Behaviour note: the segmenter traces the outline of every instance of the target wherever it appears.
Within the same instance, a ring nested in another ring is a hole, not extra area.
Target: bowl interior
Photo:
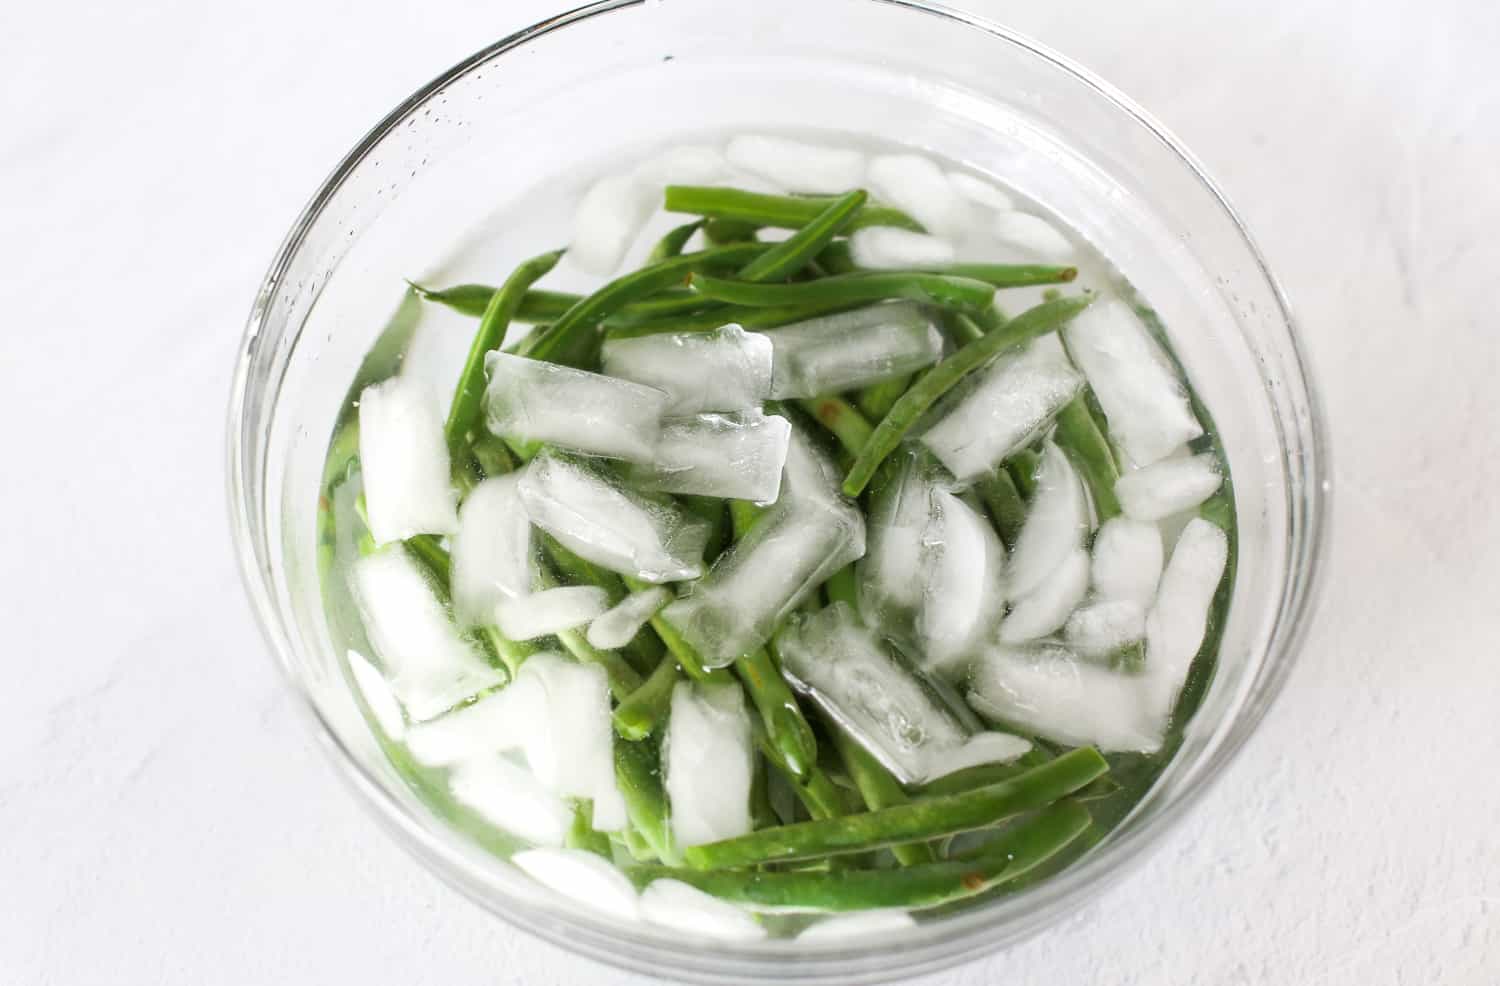
[[[936,967],[1015,940],[1054,919],[1076,894],[1119,871],[1197,793],[1252,726],[1285,671],[1311,581],[1316,542],[1320,464],[1314,411],[1281,299],[1236,219],[1189,159],[1123,99],[1053,56],[991,27],[921,5],[867,0],[762,0],[758,4],[603,3],[538,26],[474,56],[397,110],[340,166],[291,233],[257,300],[231,411],[231,481],[248,584],[272,642],[353,784],[406,845],[464,891],[515,923],[607,961],[706,981],[763,975],[846,983]],[[1135,812],[1083,861],[1050,882],[905,933],[850,945],[711,946],[645,926],[624,927],[579,911],[443,829],[392,773],[346,691],[319,590],[315,509],[329,433],[362,356],[392,320],[414,322],[412,358],[445,366],[460,356],[472,325],[428,306],[403,304],[404,278],[493,282],[568,222],[544,204],[528,209],[529,191],[629,163],[649,149],[715,132],[837,130],[920,148],[1000,177],[1047,206],[1108,256],[1162,317],[1179,356],[1217,421],[1234,476],[1240,527],[1239,573],[1217,675],[1175,761]]]

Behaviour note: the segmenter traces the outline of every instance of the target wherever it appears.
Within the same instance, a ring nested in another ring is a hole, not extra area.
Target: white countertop
[[[10,682],[0,706],[0,982],[21,984],[642,983],[507,929],[450,891],[385,838],[345,792],[305,731],[254,627],[230,553],[222,472],[222,423],[233,354],[257,279],[304,199],[365,128],[441,68],[558,6],[535,0],[409,4],[339,0],[153,0],[116,4],[11,4],[0,19],[0,421],[8,465],[0,481],[5,533],[0,582]],[[1100,71],[1156,114],[1197,152],[1243,212],[1296,306],[1329,414],[1336,483],[1334,537],[1322,612],[1287,690],[1229,774],[1143,869],[1070,920],[1009,953],[923,980],[923,984],[1490,984],[1500,981],[1500,604],[1500,444],[1500,331],[1493,301],[1500,264],[1500,75],[1492,69],[1500,7],[1470,2],[1254,3],[1007,4],[970,1]]]

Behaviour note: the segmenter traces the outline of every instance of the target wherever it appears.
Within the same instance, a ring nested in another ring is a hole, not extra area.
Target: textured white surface
[[[444,66],[561,4],[527,1],[414,4],[279,0],[60,2],[0,9],[0,416],[6,460],[0,491],[7,519],[0,573],[8,677],[0,735],[0,980],[8,984],[642,983],[506,929],[445,888],[382,835],[341,788],[293,713],[244,603],[228,547],[222,480],[222,418],[233,350],[258,277],[302,201],[369,124]],[[1500,259],[1500,78],[1492,67],[1500,10],[1482,2],[1179,2],[1012,4],[970,1],[1092,66],[1144,103],[1194,148],[1244,213],[1297,306],[1326,400],[1336,454],[1336,522],[1325,602],[1301,664],[1263,728],[1209,798],[1132,878],[1067,922],[1006,955],[922,980],[922,986],[1013,984],[1490,984],[1500,979],[1500,796],[1494,783],[1500,691],[1500,513],[1494,506],[1500,365],[1493,292]]]

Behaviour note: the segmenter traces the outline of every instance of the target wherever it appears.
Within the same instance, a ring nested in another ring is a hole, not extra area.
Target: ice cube
[[[466,761],[451,772],[447,781],[455,799],[473,809],[495,826],[538,846],[560,846],[564,842],[572,820],[572,812],[563,800],[544,787],[530,771],[498,755]]]
[[[1044,637],[1062,628],[1072,613],[1086,596],[1089,578],[1089,554],[1081,547],[1074,547],[1041,583],[1027,595],[1015,600],[1010,611],[1001,624],[999,638],[1003,643],[1018,643]]]
[[[747,332],[732,322],[709,332],[651,334],[639,337],[605,341],[601,353],[602,369],[606,374],[656,388],[668,395],[667,415],[686,415],[710,411],[734,411],[758,407],[770,394],[773,346],[763,334]]]
[[[515,641],[532,640],[586,624],[605,612],[609,607],[608,592],[596,586],[560,586],[521,596],[501,600],[495,607],[495,623],[506,637]]]
[[[732,172],[727,160],[717,148],[706,145],[681,145],[666,149],[638,165],[634,171],[635,180],[658,193],[661,188],[670,184],[704,185],[717,183],[729,177]]]
[[[1095,591],[1101,599],[1132,601],[1147,608],[1155,596],[1163,565],[1164,551],[1161,532],[1156,524],[1115,516],[1101,525],[1094,538],[1093,551],[1092,582]]]
[[[1143,606],[1135,600],[1119,599],[1094,602],[1079,608],[1068,618],[1064,631],[1064,637],[1070,647],[1081,656],[1093,660],[1107,659],[1118,653],[1121,649],[1144,638],[1146,614]]]
[[[859,622],[849,605],[839,602],[811,614],[795,614],[777,639],[783,672],[798,690],[806,694],[905,784],[920,783],[953,769],[948,763],[970,740],[969,732],[959,718],[941,702],[930,682],[905,664],[880,636]]]
[[[860,613],[869,625],[899,636],[908,636],[900,628],[914,629],[915,616],[924,596],[923,573],[927,566],[928,529],[937,510],[934,501],[937,489],[918,467],[914,456],[906,456],[889,479],[873,489],[867,526],[868,550],[858,565]]]
[[[367,634],[394,691],[412,721],[424,721],[479,693],[504,681],[504,674],[486,661],[479,651],[459,634],[427,574],[402,544],[392,544],[356,561],[352,569],[353,588]]]
[[[1204,453],[1186,458],[1167,458],[1148,466],[1124,473],[1115,484],[1115,491],[1126,516],[1143,521],[1157,521],[1176,513],[1197,507],[1222,486],[1222,477],[1213,454]]]
[[[1107,418],[1110,436],[1135,467],[1147,466],[1167,456],[1184,443],[1201,435],[1203,430],[1192,410],[1186,389],[1171,362],[1130,307],[1120,299],[1101,299],[1075,318],[1063,331],[1071,358],[1087,378]]]
[[[1058,566],[1065,557],[1079,546],[1089,531],[1089,509],[1082,484],[1070,460],[1056,445],[1049,441],[1044,447],[1037,473],[1037,486],[1010,560],[1008,595],[1017,600],[1032,593]]]
[[[956,260],[956,251],[951,243],[935,236],[891,227],[870,227],[856,231],[849,239],[854,263],[860,267],[874,269],[928,269],[952,263]]]
[[[797,941],[836,943],[851,939],[894,934],[916,926],[915,920],[904,910],[892,908],[876,908],[822,919],[797,934]]]
[[[562,848],[540,848],[519,852],[511,857],[511,862],[539,883],[570,899],[619,919],[630,921],[639,921],[639,903],[637,894],[629,879],[609,862],[595,853],[583,850]]]
[[[789,436],[787,453],[783,469],[781,488],[775,502],[779,505],[847,505],[841,493],[842,473],[834,462],[803,429],[794,425]]]
[[[702,573],[702,556],[709,533],[709,523],[690,514],[667,497],[649,495],[624,488],[600,468],[545,450],[529,464],[520,481],[520,494],[533,523],[580,556],[613,571],[656,583],[694,578]]]
[[[1005,212],[1014,209],[1014,202],[1011,196],[996,185],[984,179],[962,172],[950,171],[947,176],[950,184],[957,193],[972,202],[997,211]]]
[[[506,751],[522,749],[539,728],[544,728],[546,698],[537,675],[521,675],[509,685],[469,705],[458,708],[438,718],[414,726],[407,732],[407,747],[414,759],[427,766],[445,766],[488,758]]]
[[[1037,216],[1011,209],[996,216],[992,229],[998,239],[1042,260],[1052,262],[1065,262],[1076,254],[1072,243],[1048,221]]]
[[[486,398],[488,428],[493,434],[528,442],[542,442],[608,457],[648,461],[657,440],[668,399],[663,391],[624,380],[500,352],[491,352],[485,361],[490,377]]]
[[[346,653],[349,668],[355,685],[380,731],[393,740],[401,740],[405,733],[406,725],[400,704],[385,678],[371,662],[356,650],[348,649]]]
[[[450,534],[458,528],[457,497],[450,484],[450,467],[443,422],[436,400],[421,381],[399,376],[365,388],[359,398],[360,460],[370,532],[379,545],[421,534]]]
[[[774,507],[716,561],[706,576],[690,586],[687,595],[669,604],[662,612],[711,667],[724,667],[745,653],[765,643],[787,614],[833,573],[864,553],[864,525],[860,512],[844,503],[791,502]]]
[[[516,683],[533,678],[543,699],[533,714],[533,727],[524,744],[527,763],[544,785],[558,795],[593,799],[593,828],[602,831],[616,831],[626,824],[625,806],[615,780],[608,680],[601,666],[577,664],[550,652],[530,656],[523,665]]]
[[[651,463],[632,466],[626,474],[630,484],[639,489],[762,502],[774,501],[778,497],[791,427],[786,418],[752,410],[731,414],[711,413],[665,420]]]
[[[532,590],[536,562],[530,522],[520,498],[517,474],[507,474],[486,479],[473,488],[465,499],[459,512],[459,526],[451,545],[452,574],[451,579],[455,616],[464,627],[492,623],[496,604],[503,600],[527,594]]]
[[[763,332],[773,345],[772,397],[779,398],[811,397],[846,392],[886,378],[907,374],[936,362],[941,357],[942,339],[929,316],[914,304],[897,302],[803,321]]]
[[[864,154],[851,149],[827,147],[779,137],[756,135],[744,135],[732,138],[728,145],[726,155],[731,164],[768,180],[789,192],[812,194],[840,194],[854,189],[861,184],[865,170]]]
[[[628,175],[602,177],[586,191],[574,214],[572,241],[566,254],[573,266],[588,274],[608,276],[614,273],[656,206],[659,190]]]
[[[1005,550],[990,523],[958,497],[944,490],[933,491],[934,523],[929,526],[927,540],[929,563],[918,572],[909,572],[907,578],[919,577],[924,595],[917,627],[923,666],[942,674],[962,673],[964,659],[971,657],[985,638],[992,634],[1003,613],[1005,604],[1004,573]]]
[[[640,893],[641,916],[650,923],[709,938],[737,941],[757,941],[766,937],[766,931],[750,914],[736,906],[680,881],[669,879],[656,879]]]
[[[906,212],[933,233],[942,237],[957,237],[963,235],[970,224],[970,209],[944,173],[931,159],[915,153],[877,155],[870,160],[867,170],[867,181],[872,192],[883,201]]]
[[[1012,762],[1030,751],[1033,744],[1024,738],[1007,733],[987,731],[973,735],[960,746],[933,757],[930,764],[930,776],[935,779],[971,767],[987,764]]]
[[[684,848],[744,834],[752,829],[749,801],[753,765],[752,728],[739,683],[733,681],[719,685],[679,682],[672,695],[663,761],[673,837],[677,845]]]
[[[1178,539],[1163,573],[1155,603],[1147,617],[1146,685],[1149,711],[1164,727],[1191,665],[1206,635],[1209,610],[1227,564],[1228,540],[1224,530],[1206,520],[1196,517],[1186,525]]]
[[[674,597],[670,591],[661,587],[654,587],[629,594],[613,607],[591,622],[586,635],[588,643],[601,650],[613,650],[623,647],[633,640],[645,623]]]
[[[991,472],[1001,461],[1032,442],[1083,386],[1083,378],[1064,361],[1048,358],[1045,353],[1033,347],[998,360],[944,409],[919,440],[964,484]]]
[[[994,647],[977,663],[967,699],[975,710],[995,724],[1023,729],[1045,739],[1072,746],[1095,745],[1105,752],[1153,752],[1160,747],[1161,734],[1145,713],[1139,677],[1115,672],[1080,659],[1064,647],[1044,644],[1021,647]]]

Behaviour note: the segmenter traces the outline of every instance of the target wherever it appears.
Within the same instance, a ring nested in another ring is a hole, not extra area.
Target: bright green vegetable
[[[799,304],[765,307],[722,305],[681,315],[633,321],[618,325],[606,321],[607,338],[624,339],[669,332],[707,332],[733,322],[748,330],[772,328],[842,311],[858,306],[854,304],[839,302],[826,302],[817,304]]]
[[[572,809],[573,821],[567,834],[565,843],[567,847],[592,852],[610,861],[613,857],[610,839],[606,834],[593,830],[593,809],[591,800],[583,799],[575,802]]]
[[[589,643],[581,630],[575,628],[556,632],[555,636],[560,644],[580,663],[595,664],[603,668],[607,676],[612,694],[618,700],[624,700],[643,685],[643,678],[619,651],[598,649]],[[542,589],[552,588],[562,584],[546,566],[542,566],[538,581]]]
[[[640,740],[654,733],[669,714],[672,691],[682,676],[677,662],[671,655],[663,655],[656,668],[639,688],[619,702],[612,715],[615,732],[625,740]]]
[[[1019,287],[1073,282],[1078,273],[1076,267],[1066,266],[997,264],[987,263],[950,263],[912,268],[923,272],[947,274],[981,280],[1000,288]],[[859,267],[854,262],[851,247],[846,239],[829,244],[817,258],[818,263],[830,273],[848,273],[868,269]]]
[[[754,284],[695,273],[689,276],[689,287],[705,298],[747,306],[774,306],[834,303],[857,305],[892,299],[904,299],[965,311],[979,311],[991,304],[995,288],[981,281],[944,275],[901,272],[881,272],[837,275],[815,280],[786,284]]]
[[[678,283],[686,276],[700,271],[735,269],[767,250],[769,244],[746,243],[714,248],[679,256],[635,271],[614,279],[592,294],[580,300],[550,326],[525,353],[531,358],[575,365],[588,360],[595,346],[599,327],[604,320],[630,302],[640,300]]]
[[[867,419],[878,420],[884,417],[908,388],[914,377],[908,374],[887,379],[866,387],[856,395],[855,403]]]
[[[849,911],[880,907],[919,909],[941,905],[981,894],[1019,877],[1048,860],[1087,830],[1092,822],[1087,810],[1074,802],[1063,802],[1009,829],[984,847],[973,859],[913,866],[898,870],[850,870],[786,872],[739,870],[708,871],[648,866],[631,868],[629,874],[641,887],[656,879],[678,879],[723,899],[762,907],[830,911]]]
[[[873,428],[860,412],[846,401],[838,397],[828,396],[824,397],[800,399],[796,402],[834,436],[850,456],[857,456],[870,438]]]
[[[738,242],[755,241],[760,228],[758,224],[727,219],[709,219],[704,228],[706,237],[712,244],[721,245]]]
[[[728,673],[721,669],[707,670],[695,648],[685,639],[674,625],[659,610],[650,618],[650,624],[668,651],[690,678],[705,683],[720,683],[730,680]],[[630,591],[640,591],[651,587],[651,583],[626,576],[624,580]]]
[[[697,220],[676,227],[666,233],[653,247],[646,260],[647,265],[655,264],[680,255],[688,242],[695,233],[704,226],[704,220]]]
[[[727,220],[757,226],[799,229],[814,220],[834,199],[828,196],[786,196],[752,192],[739,189],[705,186],[670,185],[665,188],[665,207],[667,211],[700,215],[716,220]],[[925,231],[914,219],[896,209],[868,203],[857,213],[848,229],[882,225]]]
[[[975,483],[974,489],[984,504],[1001,539],[1009,548],[1013,546],[1026,517],[1026,504],[1008,471],[1001,465]]]
[[[834,726],[832,730],[835,747],[846,771],[858,789],[868,809],[875,810],[908,803],[910,799],[896,778],[861,745],[840,728]],[[920,842],[892,845],[891,850],[901,864],[907,866],[934,862],[937,858],[930,845]]]
[[[802,270],[835,236],[849,225],[864,205],[868,197],[864,190],[855,190],[836,199],[791,237],[773,247],[740,270],[737,279],[752,282],[768,282],[785,278]]]
[[[1007,459],[1003,464],[1011,476],[1015,486],[1022,496],[1029,500],[1036,489],[1036,476],[1040,461],[1040,455],[1033,449],[1021,449]]]
[[[1118,467],[1108,441],[1098,427],[1089,409],[1084,395],[1080,394],[1067,404],[1057,415],[1054,441],[1070,458],[1087,485],[1100,523],[1120,514],[1121,508],[1115,493],[1115,484],[1119,477]]]
[[[561,258],[564,251],[555,250],[523,262],[488,301],[458,380],[445,426],[445,433],[451,457],[456,464],[461,460],[478,424],[486,385],[485,360],[489,353],[500,348],[512,319],[530,285],[552,270]]]
[[[824,586],[830,604],[841,602],[848,604],[854,611],[858,611],[857,587],[858,583],[854,565],[850,564],[840,569],[831,576]]]
[[[1043,303],[1029,310],[995,331],[985,334],[927,370],[882,420],[850,469],[843,485],[844,493],[853,498],[861,493],[882,461],[893,451],[910,429],[933,404],[970,372],[986,364],[1001,353],[1057,328],[1081,312],[1092,300],[1086,296]]]
[[[808,858],[829,854],[858,852],[914,841],[923,841],[993,825],[1010,817],[1048,805],[1081,788],[1108,771],[1108,765],[1096,749],[1086,747],[1072,751],[1006,781],[960,794],[940,797],[835,819],[820,820],[758,831],[738,837],[688,848],[683,855],[688,864],[701,870],[740,867],[775,860]]]
[[[659,746],[654,740],[644,740],[637,742],[614,742],[615,779],[625,804],[628,817],[633,828],[665,863],[675,863],[681,860],[671,835],[668,805],[663,783]]]
[[[817,759],[817,744],[811,729],[778,667],[766,647],[761,647],[735,660],[733,667],[753,705],[759,713],[767,741],[777,752],[779,761],[799,781],[806,780]]]

